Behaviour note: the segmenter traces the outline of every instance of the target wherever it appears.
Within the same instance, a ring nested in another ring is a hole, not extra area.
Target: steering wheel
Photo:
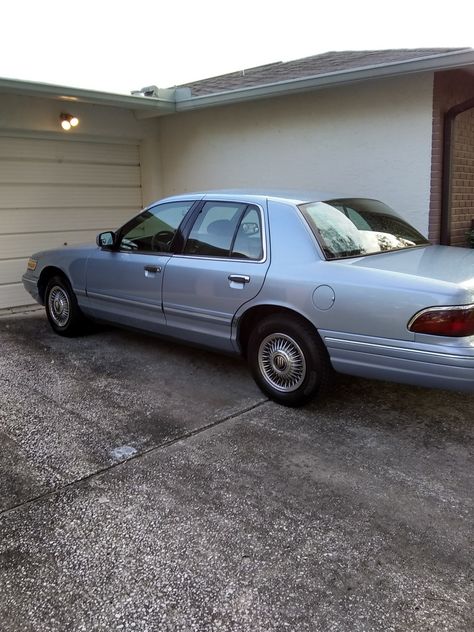
[[[165,252],[169,251],[169,247],[174,237],[175,233],[169,230],[162,230],[152,236],[151,241],[151,249],[154,251],[163,251]]]
[[[123,238],[120,243],[120,247],[125,249],[132,250],[137,250],[138,248],[137,244],[133,241],[129,239]]]

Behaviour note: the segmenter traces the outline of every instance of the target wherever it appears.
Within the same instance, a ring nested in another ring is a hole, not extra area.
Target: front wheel
[[[80,335],[84,331],[86,320],[78,305],[76,297],[68,281],[64,277],[56,276],[49,280],[46,288],[45,297],[45,308],[48,319],[53,330],[60,335],[70,337]]]
[[[286,406],[301,406],[326,388],[330,381],[332,369],[327,352],[317,333],[311,325],[302,320],[284,315],[268,316],[259,323],[250,335],[247,355],[250,369],[255,380],[262,391],[275,401]]]

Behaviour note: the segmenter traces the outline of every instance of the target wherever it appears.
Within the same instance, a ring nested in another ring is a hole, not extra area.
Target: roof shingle
[[[451,53],[465,49],[459,48],[422,48],[418,49],[398,49],[359,51],[334,51],[286,62],[278,62],[184,84],[178,87],[186,87],[191,89],[192,96],[201,96],[256,86],[262,86],[268,84],[295,79],[319,76],[340,71],[348,71],[366,67],[384,65]]]

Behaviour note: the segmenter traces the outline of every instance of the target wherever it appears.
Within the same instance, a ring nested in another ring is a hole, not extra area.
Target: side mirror
[[[113,231],[108,231],[100,233],[97,237],[96,240],[97,245],[101,248],[110,249],[114,247],[115,243],[116,236]]]

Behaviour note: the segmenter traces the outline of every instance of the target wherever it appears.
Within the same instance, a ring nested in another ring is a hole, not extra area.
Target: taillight
[[[474,305],[468,305],[464,306],[442,307],[429,308],[420,312],[413,317],[408,325],[408,329],[413,332],[433,335],[437,335],[455,337],[464,337],[474,335]]]

